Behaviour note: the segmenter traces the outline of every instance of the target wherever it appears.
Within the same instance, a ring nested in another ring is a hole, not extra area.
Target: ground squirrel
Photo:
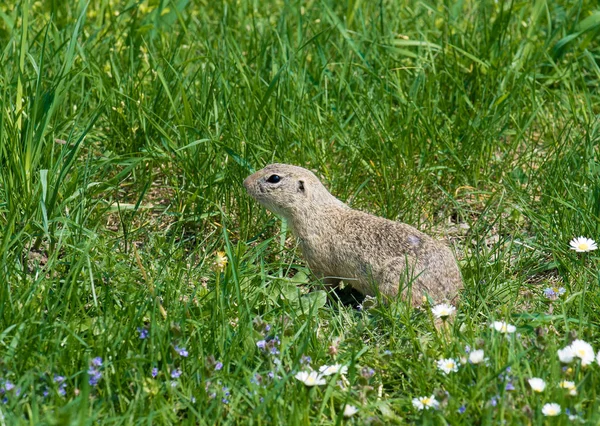
[[[400,291],[404,299],[410,293],[413,305],[420,305],[427,294],[436,302],[453,300],[462,286],[460,271],[451,250],[445,245],[411,226],[352,209],[332,195],[312,172],[301,167],[283,164],[270,164],[245,179],[244,185],[249,194],[269,210],[286,219],[293,233],[297,237],[304,256],[313,273],[327,284],[336,285],[342,280],[363,294],[372,296],[378,292],[387,298],[395,298]]]

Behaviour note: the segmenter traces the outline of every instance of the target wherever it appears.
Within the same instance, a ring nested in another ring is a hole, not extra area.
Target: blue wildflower
[[[466,406],[465,405],[461,405],[463,406],[459,407],[459,409],[457,410],[459,414],[463,414],[466,410]]]
[[[257,385],[262,385],[262,376],[258,373],[254,375],[250,380],[251,383]]]
[[[175,369],[171,371],[171,377],[174,378],[179,378],[181,376],[182,372],[180,369]]]
[[[96,357],[92,359],[91,364],[96,367],[101,367],[103,362],[102,358],[100,357]]]
[[[184,357],[188,357],[189,353],[188,352],[185,348],[175,345],[175,350],[180,356]]]
[[[223,367],[223,363],[219,361],[219,362],[216,363],[214,369],[217,371],[221,370]]]
[[[154,369],[153,367],[151,371],[151,375],[154,379],[158,374],[158,368],[154,367]]]
[[[375,370],[369,367],[363,367],[361,370],[361,376],[366,379],[370,379],[375,373]]]
[[[92,366],[88,369],[89,383],[90,386],[95,386],[98,384],[102,377],[102,373],[98,370]]]
[[[312,358],[309,356],[302,355],[300,361],[301,364],[310,364],[312,362]]]
[[[143,327],[137,327],[137,330],[139,334],[139,338],[142,339],[146,339],[149,335],[149,331],[147,328]]]

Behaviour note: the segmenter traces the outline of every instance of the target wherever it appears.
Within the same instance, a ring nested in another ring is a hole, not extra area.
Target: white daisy
[[[318,385],[325,385],[326,383],[325,379],[318,373],[313,371],[314,372],[308,372],[302,371],[297,373],[294,377],[298,380],[305,384],[305,385],[310,387]]]
[[[596,360],[599,365],[600,365],[600,351],[599,351],[596,357]]]
[[[415,408],[419,410],[427,410],[431,408],[436,408],[439,406],[439,402],[437,401],[433,395],[429,396],[431,397],[423,397],[413,398],[412,403]]]
[[[572,349],[570,345],[566,347],[558,350],[557,353],[560,361],[563,363],[567,364],[572,362],[575,356],[575,354]]]
[[[323,376],[327,376],[336,374],[339,372],[342,374],[346,374],[348,369],[348,367],[340,364],[335,364],[333,365],[324,365],[319,368],[319,373]]]
[[[449,359],[441,359],[437,361],[437,363],[438,369],[442,370],[445,374],[449,374],[450,372],[454,372],[458,371],[458,365],[457,361],[451,358],[447,358]]]
[[[516,327],[515,326],[503,321],[495,321],[489,326],[495,329],[497,331],[504,334],[514,333],[516,331]]]
[[[545,416],[558,416],[561,412],[561,408],[559,404],[555,403],[548,403],[543,406],[542,410],[542,414]]]
[[[573,396],[577,395],[577,392],[576,387],[574,382],[572,381],[562,380],[559,384],[560,387],[569,391],[569,395]]]
[[[444,320],[453,314],[456,310],[457,309],[453,306],[448,304],[443,303],[435,306],[431,309],[432,314],[437,318],[440,318]]]
[[[546,384],[544,380],[540,378],[531,378],[527,380],[529,381],[528,382],[533,391],[540,393],[544,391]]]
[[[349,418],[351,417],[359,411],[358,408],[352,405],[345,405],[343,415],[344,417]]]
[[[578,252],[586,252],[598,249],[595,241],[591,239],[581,236],[570,241],[570,248]]]
[[[595,355],[593,348],[590,344],[582,340],[576,339],[578,340],[573,341],[570,346],[575,356],[581,359],[581,365],[586,366],[594,361]]]
[[[560,382],[559,385],[561,388],[570,390],[575,388],[575,383],[572,381],[570,381],[564,380]]]
[[[475,350],[469,353],[469,362],[473,364],[479,364],[485,361],[484,354],[484,350]]]

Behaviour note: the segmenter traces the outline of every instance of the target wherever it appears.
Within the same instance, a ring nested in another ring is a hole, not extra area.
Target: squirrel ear
[[[298,192],[300,192],[304,193],[305,191],[304,182],[303,180],[299,180],[298,183]]]

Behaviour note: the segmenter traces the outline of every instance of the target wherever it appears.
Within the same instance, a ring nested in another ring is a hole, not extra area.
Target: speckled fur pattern
[[[411,299],[413,305],[420,305],[426,294],[436,302],[454,300],[463,284],[458,266],[450,249],[445,245],[411,226],[352,209],[332,195],[312,172],[301,167],[283,164],[271,164],[246,178],[244,185],[250,195],[269,210],[285,218],[298,240],[305,259],[313,272],[327,284],[336,285],[342,280],[365,295],[374,295],[378,292],[387,298],[394,298]]]

